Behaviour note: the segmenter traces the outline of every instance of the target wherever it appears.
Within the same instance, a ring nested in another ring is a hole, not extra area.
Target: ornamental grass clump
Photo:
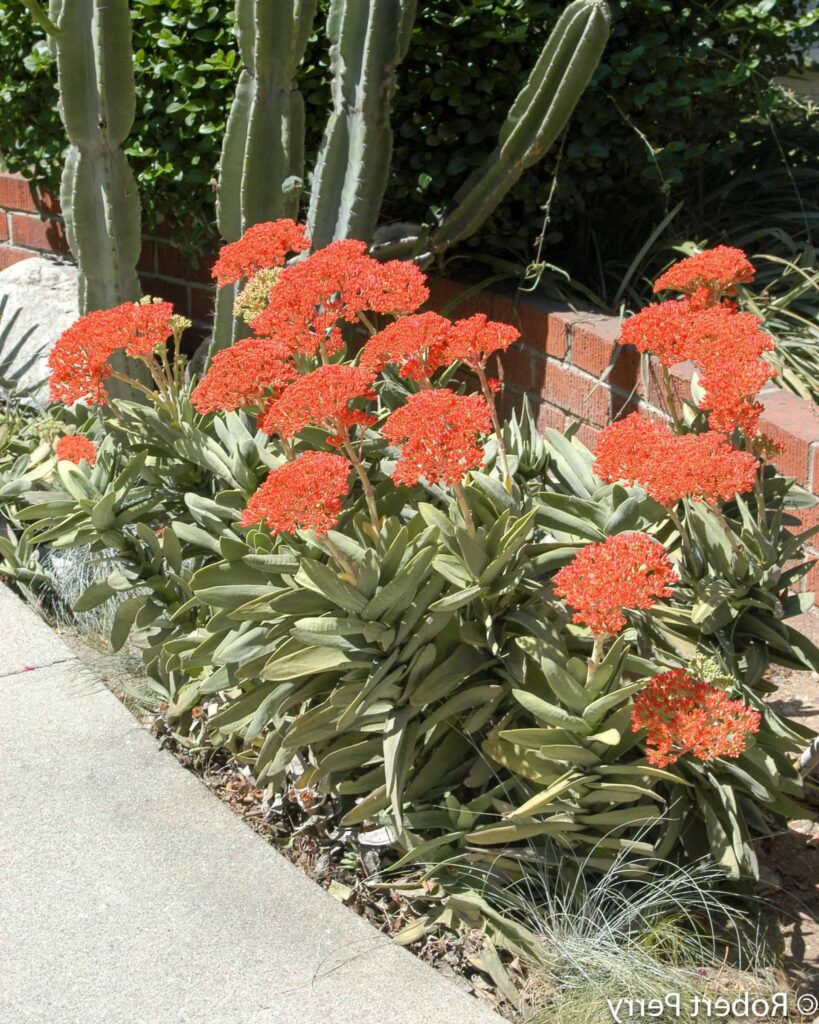
[[[809,568],[786,508],[805,497],[769,463],[771,444],[759,433],[757,391],[772,375],[758,322],[735,306],[734,287],[749,277],[742,254],[724,252],[683,263],[657,283],[681,294],[626,321],[624,335],[665,364],[693,357],[701,377],[696,400],[667,424],[632,416],[606,430],[593,454],[570,431],[537,431],[527,407],[502,425],[487,361],[516,342],[517,330],[479,315],[453,322],[423,308],[429,293],[424,275],[411,262],[376,262],[357,241],[340,241],[309,253],[305,231],[291,221],[258,225],[222,252],[213,272],[220,284],[253,288],[252,335],[217,353],[199,381],[190,379],[179,346],[180,322],[164,304],[130,305],[84,318],[59,340],[52,356],[52,397],[91,406],[97,462],[56,460],[50,446],[23,454],[4,468],[7,511],[28,545],[91,546],[116,560],[112,573],[79,599],[83,610],[117,597],[111,642],[138,644],[163,712],[163,728],[193,752],[225,747],[270,793],[286,783],[307,801],[328,798],[347,836],[384,825],[398,872],[423,863],[455,891],[459,864],[519,879],[570,854],[596,872],[625,857],[650,863],[706,856],[731,876],[755,873],[754,836],[808,811],[796,761],[810,734],[766,705],[769,662],[819,669],[819,651],[786,623],[808,603],[789,590]],[[131,381],[136,401],[109,398],[110,356],[120,349],[143,360],[151,381]],[[451,926],[475,927],[463,903],[452,903],[444,915]]]

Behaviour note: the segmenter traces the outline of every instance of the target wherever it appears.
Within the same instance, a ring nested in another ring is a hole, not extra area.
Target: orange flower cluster
[[[126,303],[108,310],[94,311],[81,318],[59,337],[49,356],[48,364],[51,371],[49,386],[51,400],[71,405],[82,399],[89,404],[106,404],[105,382],[111,375],[110,357],[119,349],[133,357],[149,357],[158,345],[165,343],[172,334],[171,321],[174,307],[166,302]]]
[[[690,753],[703,762],[718,757],[738,757],[746,748],[748,736],[759,731],[761,714],[704,682],[696,681],[683,669],[676,669],[655,676],[636,698],[632,712],[632,731],[646,730],[647,761],[660,768],[676,762],[684,753]]]
[[[241,525],[245,527],[264,522],[273,534],[294,533],[298,530],[313,530],[319,536],[324,535],[336,525],[343,506],[343,500],[349,493],[348,479],[350,464],[344,457],[327,452],[308,452],[291,462],[287,462],[272,471],[249,500],[240,520]]]
[[[339,443],[353,425],[368,426],[375,422],[375,418],[350,405],[359,400],[370,400],[376,397],[372,387],[375,377],[368,369],[340,364],[328,364],[294,380],[279,397],[270,400],[259,418],[259,427],[268,434],[292,438],[309,425],[324,427],[333,433],[332,443]]]
[[[663,366],[669,367],[693,358],[691,323],[692,310],[688,301],[684,299],[668,301],[647,306],[623,323],[621,331],[621,343],[635,347],[639,352],[654,354]]]
[[[212,276],[216,279],[219,288],[237,281],[250,278],[260,270],[277,268],[283,265],[288,253],[301,253],[310,248],[310,242],[304,227],[289,219],[281,219],[257,224],[248,229],[238,241],[223,246],[212,270]]]
[[[733,304],[724,301],[724,296],[732,293],[736,282],[752,280],[753,269],[742,251],[725,247],[718,247],[677,264],[655,282],[655,291],[673,287],[689,296],[649,306],[624,323],[620,340],[644,352],[653,353],[666,368],[689,359],[696,364],[700,374],[700,383],[705,393],[701,407],[707,411],[711,428],[727,435],[739,428],[751,436],[757,432],[762,407],[754,398],[764,385],[776,375],[776,371],[764,358],[764,353],[773,349],[773,341],[760,327],[760,319],[752,314],[738,312]]]
[[[484,452],[477,438],[491,430],[491,414],[486,401],[479,395],[458,396],[447,388],[425,390],[409,397],[405,405],[393,412],[388,418],[382,430],[385,439],[400,447],[400,459],[393,474],[394,483],[413,485],[423,478],[430,484],[441,482],[447,485],[460,484],[469,470],[477,468],[483,463]]]
[[[606,482],[624,481],[629,484],[640,483],[652,498],[669,508],[685,497],[713,503],[719,500],[726,501],[753,488],[758,466],[756,458],[750,453],[734,449],[722,434],[712,432],[676,436],[665,423],[648,421],[637,413],[633,414],[607,427],[599,438],[596,449],[595,473]]]
[[[61,437],[56,441],[55,448],[56,459],[63,461],[69,461],[76,464],[85,461],[90,468],[96,464],[97,456],[97,448],[92,440],[82,435],[66,435]]]
[[[762,355],[774,348],[773,339],[759,328],[760,320],[754,314],[734,312],[724,305],[703,310],[695,314],[699,341],[699,352],[696,361],[700,369],[700,383],[705,393],[702,405],[709,413],[709,423],[713,429],[728,434],[738,427],[750,436],[756,433],[763,408],[755,397],[764,385],[776,376],[776,371]]]
[[[375,373],[381,372],[388,364],[397,367],[400,376],[411,380],[428,382],[437,369],[446,364],[446,344],[451,325],[450,321],[433,311],[402,317],[371,337],[362,349],[359,364]]]
[[[679,579],[662,545],[643,533],[625,533],[608,537],[604,542],[588,545],[579,551],[572,561],[554,576],[554,593],[565,600],[574,610],[572,621],[587,626],[596,637],[604,637],[619,633],[627,624],[623,611],[629,609],[651,609],[658,599],[671,596],[671,585]]]
[[[447,346],[447,362],[459,360],[474,370],[483,369],[491,355],[499,351],[505,351],[521,336],[515,327],[504,323],[491,321],[483,314],[476,314],[471,317],[455,322],[450,329]]]
[[[654,282],[654,292],[673,290],[690,297],[694,308],[702,308],[718,304],[726,297],[733,296],[736,291],[735,284],[753,282],[755,272],[745,253],[737,248],[721,245],[682,260],[674,265]]]
[[[258,334],[273,337],[284,343],[290,352],[313,356],[322,349],[330,355],[341,350],[344,343],[338,321],[358,323],[362,314],[368,311],[398,315],[414,312],[425,302],[429,294],[423,273],[409,261],[392,261],[382,264],[366,254],[366,243],[355,240],[339,240],[282,271],[271,294],[276,299],[252,321],[252,327]]]
[[[266,398],[277,398],[288,384],[298,376],[294,366],[286,358],[287,350],[273,339],[245,338],[215,355],[206,373],[191,394],[191,402],[195,409],[202,414],[219,410],[230,411],[262,402]]]

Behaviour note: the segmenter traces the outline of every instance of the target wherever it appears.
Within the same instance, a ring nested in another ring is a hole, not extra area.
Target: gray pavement
[[[499,1018],[374,929],[300,873],[166,753],[35,614],[4,587],[0,588],[0,1024],[313,1024],[499,1024]]]

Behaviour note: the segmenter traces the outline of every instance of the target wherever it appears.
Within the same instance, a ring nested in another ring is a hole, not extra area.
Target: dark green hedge
[[[663,0],[614,0],[612,40],[592,86],[582,101],[565,139],[544,256],[592,282],[600,265],[629,259],[672,202],[684,197],[695,207],[738,170],[772,170],[811,159],[795,120],[769,86],[770,77],[796,67],[819,14],[796,0],[682,3]],[[412,45],[401,70],[393,117],[396,139],[393,175],[384,210],[387,219],[420,220],[443,205],[495,141],[497,130],[563,4],[523,0],[437,0],[420,4]],[[137,120],[128,151],[140,179],[148,223],[190,220],[205,234],[212,232],[213,188],[221,138],[239,64],[232,32],[231,5],[191,0],[137,0],[132,4],[139,96]],[[0,9],[0,154],[11,168],[34,173],[53,189],[58,178],[62,136],[54,104],[53,67],[39,32],[32,27],[17,0]],[[532,259],[557,158],[555,153],[525,176],[504,206],[467,249],[520,262]],[[317,147],[327,107],[326,44],[319,36],[312,42],[301,83],[309,108],[310,149]],[[764,114],[772,114],[780,127],[778,143]]]

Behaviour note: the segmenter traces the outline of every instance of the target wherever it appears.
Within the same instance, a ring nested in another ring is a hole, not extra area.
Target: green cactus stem
[[[61,199],[69,247],[76,258],[80,274],[80,311],[108,308],[141,296],[136,267],[141,249],[141,219],[138,189],[122,147],[133,123],[135,104],[130,15],[127,0],[52,0],[48,16],[57,30],[51,41],[57,60],[61,115],[70,144],[62,176]]]
[[[497,207],[525,170],[543,158],[565,126],[597,67],[609,36],[610,16],[607,4],[601,0],[574,0],[562,13],[541,54],[526,84],[517,97],[501,129],[497,147],[456,193],[456,205],[430,237],[431,254],[437,254],[475,233]]]
[[[397,67],[407,52],[416,8],[415,0],[332,0],[328,17],[327,31],[331,43],[332,93],[333,109],[326,128],[314,173],[308,217],[308,229],[315,248],[321,248],[335,239],[354,238],[370,241],[376,227],[390,168],[392,149],[390,110]]]
[[[228,241],[236,241],[248,227],[260,222],[285,217],[298,218],[301,182],[304,174],[304,102],[294,80],[313,26],[317,0],[236,0],[237,35],[243,65],[229,117],[221,155],[216,217],[221,234]],[[236,287],[222,288],[217,300],[212,352],[232,343],[238,335],[233,316]]]

